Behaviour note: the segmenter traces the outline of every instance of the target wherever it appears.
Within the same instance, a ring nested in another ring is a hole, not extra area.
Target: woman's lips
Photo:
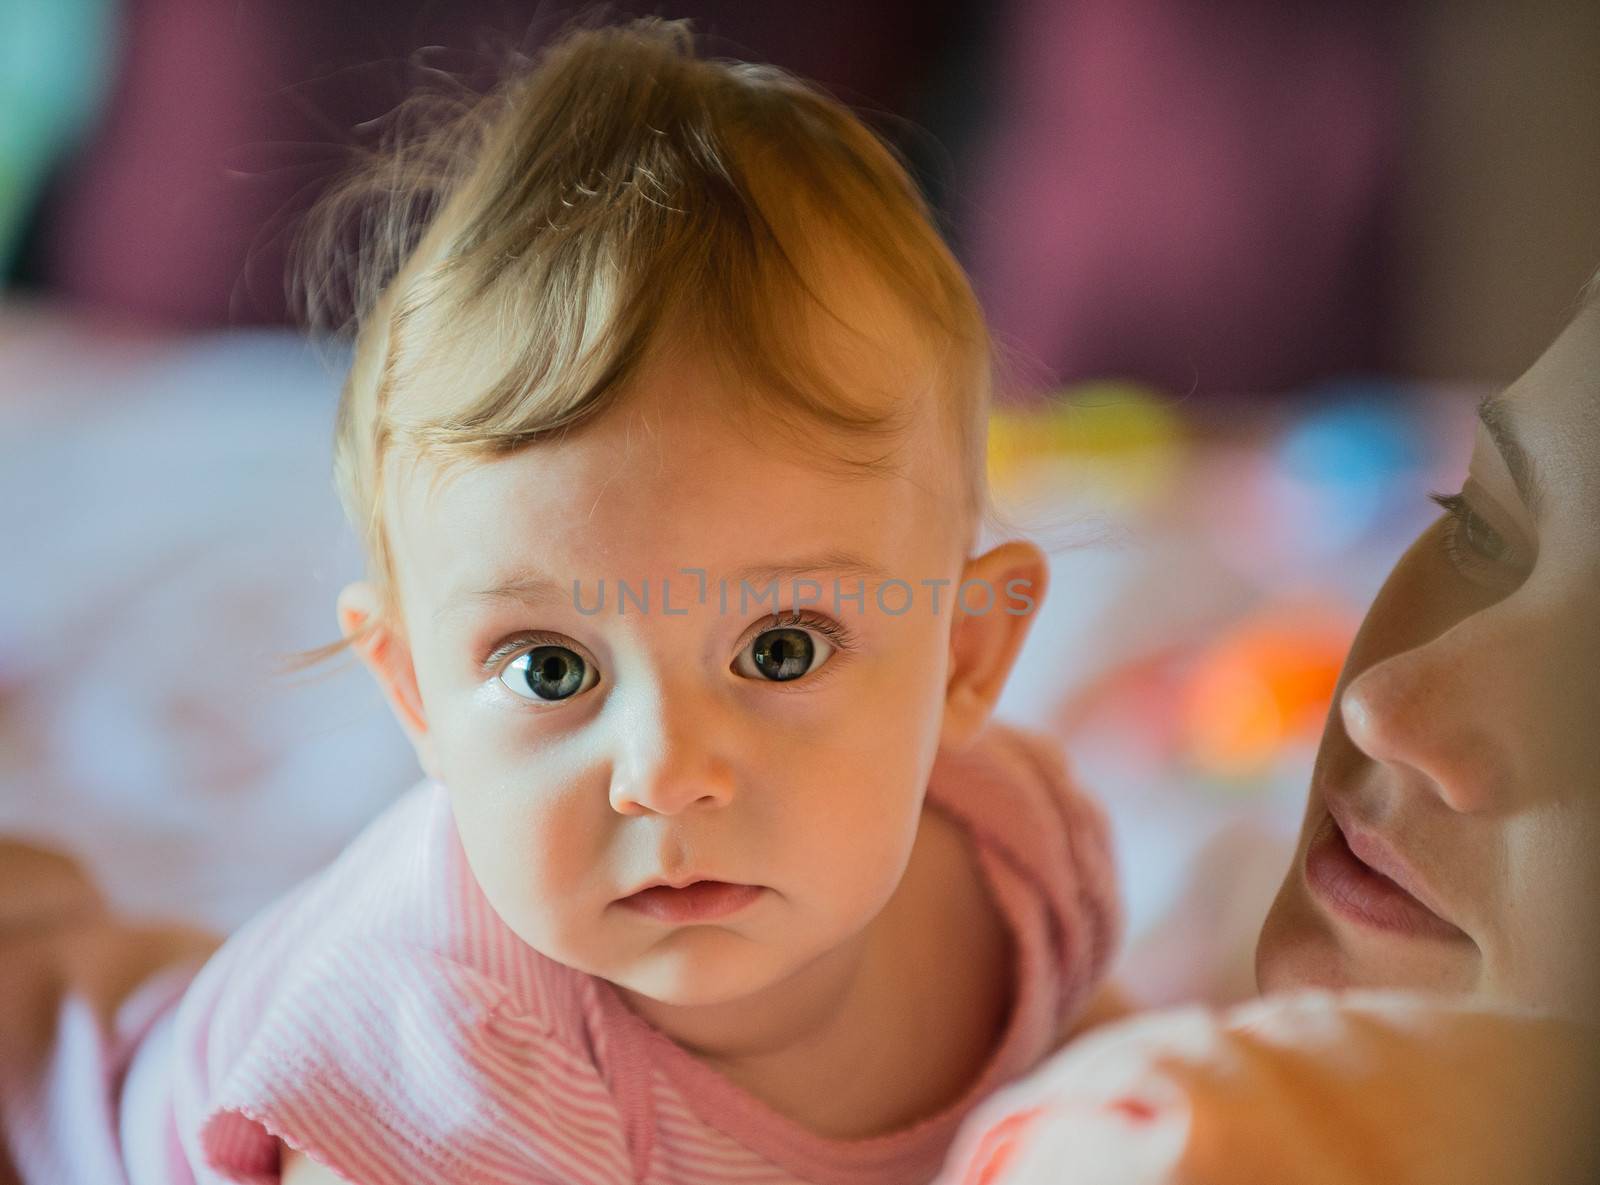
[[[1328,813],[1310,841],[1305,858],[1305,878],[1310,889],[1340,915],[1373,928],[1410,935],[1453,941],[1470,941],[1465,932],[1433,912],[1399,884],[1357,858],[1336,820]]]
[[[710,921],[728,916],[751,905],[762,892],[762,886],[710,881],[699,881],[681,888],[659,886],[637,892],[621,900],[621,904],[664,922],[680,924],[684,923]]]

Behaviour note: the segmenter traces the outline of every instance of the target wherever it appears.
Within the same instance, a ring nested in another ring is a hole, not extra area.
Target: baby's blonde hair
[[[397,609],[391,550],[381,514],[385,460],[399,454],[443,460],[496,457],[551,438],[615,405],[646,361],[691,337],[736,369],[751,400],[792,428],[807,423],[857,437],[897,436],[920,408],[874,408],[827,379],[798,329],[846,257],[897,299],[930,347],[957,465],[964,512],[972,529],[1000,518],[988,495],[985,435],[994,378],[994,347],[975,295],[896,151],[837,100],[776,67],[696,57],[689,22],[646,17],[625,24],[573,29],[485,94],[452,101],[441,117],[434,96],[416,96],[397,112],[397,124],[421,109],[424,126],[394,137],[322,195],[297,245],[313,325],[342,297],[353,307],[354,353],[337,414],[333,470],[344,509],[361,538],[387,614]],[[354,638],[307,652],[310,662],[335,653]],[[844,462],[873,471],[884,467],[881,455]],[[354,214],[360,241],[352,254],[345,238]]]

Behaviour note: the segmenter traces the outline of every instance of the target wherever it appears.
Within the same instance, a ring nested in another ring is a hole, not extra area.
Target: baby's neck
[[[998,1043],[1013,993],[1010,936],[984,884],[969,839],[942,813],[926,809],[908,869],[892,900],[854,942],[838,948],[759,996],[717,1009],[714,1034],[703,1025],[649,1016],[683,1047],[769,1106],[818,1134],[843,1140],[894,1131],[953,1103],[977,1077]],[[648,1015],[652,1001],[638,1001]]]

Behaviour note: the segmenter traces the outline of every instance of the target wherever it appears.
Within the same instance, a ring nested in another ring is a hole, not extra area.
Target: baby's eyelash
[[[778,614],[755,635],[771,630],[803,625],[824,635],[837,648],[846,652],[854,651],[856,644],[855,636],[847,627],[826,617],[804,610],[792,610],[785,614]]]
[[[502,662],[521,651],[542,646],[557,646],[568,649],[573,649],[564,640],[557,636],[534,632],[520,634],[508,639],[493,650],[482,660],[482,666],[485,671],[493,671]]]

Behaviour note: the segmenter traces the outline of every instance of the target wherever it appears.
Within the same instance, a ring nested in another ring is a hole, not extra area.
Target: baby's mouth
[[[619,904],[660,921],[671,923],[687,923],[708,921],[737,913],[751,905],[763,894],[760,886],[701,880],[680,887],[652,886],[623,898]]]

